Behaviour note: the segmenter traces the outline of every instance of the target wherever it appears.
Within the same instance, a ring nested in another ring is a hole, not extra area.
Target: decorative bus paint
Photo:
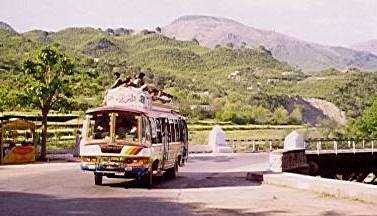
[[[176,177],[178,170],[178,166],[182,166],[187,159],[188,153],[188,136],[186,120],[183,116],[166,104],[160,104],[152,102],[152,97],[147,93],[138,88],[128,87],[120,87],[108,90],[104,106],[88,110],[84,121],[80,146],[81,169],[85,171],[90,171],[94,172],[95,185],[101,185],[103,176],[111,178],[116,177],[135,178],[143,185],[147,187],[152,186],[152,178],[153,174],[163,174],[167,177],[172,178]]]

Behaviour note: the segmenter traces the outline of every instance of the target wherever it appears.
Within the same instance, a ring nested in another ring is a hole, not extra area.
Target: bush
[[[377,97],[376,97],[373,102],[371,106],[367,108],[363,111],[362,116],[357,119],[351,126],[350,132],[352,136],[376,137],[377,135]]]
[[[276,124],[288,124],[289,122],[289,114],[287,110],[282,107],[280,107],[276,109],[273,114],[273,122]]]

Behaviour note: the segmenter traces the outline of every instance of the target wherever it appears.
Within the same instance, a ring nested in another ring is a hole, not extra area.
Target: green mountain
[[[146,72],[147,82],[152,82],[177,97],[176,103],[185,114],[195,118],[216,118],[223,121],[232,121],[238,123],[273,123],[277,124],[302,123],[306,119],[302,116],[306,112],[301,109],[301,105],[310,106],[310,103],[302,102],[295,104],[290,98],[314,97],[335,102],[340,107],[345,107],[347,95],[356,92],[348,89],[339,91],[360,78],[360,74],[367,76],[376,76],[370,73],[361,73],[357,71],[342,73],[335,71],[329,71],[317,74],[313,76],[304,74],[299,70],[274,58],[269,51],[262,47],[254,48],[240,48],[234,49],[222,47],[212,49],[201,46],[194,41],[179,41],[151,31],[143,31],[139,33],[133,33],[129,30],[116,34],[110,29],[104,31],[100,29],[88,28],[69,28],[58,32],[50,32],[35,30],[21,34],[6,30],[0,30],[0,93],[1,99],[0,104],[1,110],[8,110],[31,109],[27,107],[17,105],[17,93],[22,89],[23,83],[20,66],[22,61],[35,56],[39,49],[47,45],[54,47],[58,50],[67,54],[75,63],[77,73],[74,78],[75,86],[75,97],[78,103],[77,109],[83,110],[100,104],[106,88],[112,84],[111,76],[113,72],[117,71],[124,75],[131,75],[140,70]],[[365,95],[369,97],[375,93],[366,92],[359,95],[359,103],[355,111],[369,103]],[[355,85],[354,89],[362,89],[362,87]]]

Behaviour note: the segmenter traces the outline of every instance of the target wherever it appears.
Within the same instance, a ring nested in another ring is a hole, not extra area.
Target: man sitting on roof
[[[116,79],[112,86],[109,88],[112,89],[116,88],[122,85],[123,83],[122,79],[120,78],[120,74],[119,72],[115,72],[114,74],[113,72],[113,77]]]
[[[133,80],[133,84],[134,84],[136,88],[140,88],[145,84],[144,80],[145,74],[142,72],[141,72],[137,73],[137,74],[134,81]]]

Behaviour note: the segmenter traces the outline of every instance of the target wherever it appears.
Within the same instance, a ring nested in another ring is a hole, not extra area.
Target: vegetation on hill
[[[315,75],[307,75],[283,62],[278,62],[267,50],[259,48],[255,49],[243,48],[236,49],[220,47],[213,49],[205,48],[192,41],[179,41],[169,38],[157,33],[149,32],[141,34],[116,34],[98,29],[88,28],[70,28],[57,32],[31,31],[22,35],[0,29],[0,83],[0,107],[4,110],[19,110],[32,108],[19,106],[18,94],[25,84],[25,79],[21,74],[21,62],[26,59],[33,58],[38,51],[47,45],[67,55],[75,66],[75,75],[72,79],[74,84],[72,88],[74,97],[76,101],[76,110],[83,110],[100,104],[105,91],[111,84],[112,73],[118,71],[124,76],[131,75],[140,70],[146,73],[147,82],[151,82],[176,96],[176,102],[183,113],[195,119],[215,118],[221,121],[229,121],[240,124],[299,124],[303,122],[302,107],[298,106],[292,109],[286,109],[286,96],[309,97],[320,98],[334,102],[346,110],[352,110],[349,115],[356,118],[360,113],[360,109],[370,104],[368,97],[375,95],[373,89],[377,82],[376,75],[357,71],[342,73],[332,70]],[[364,85],[369,85],[366,92]]]

